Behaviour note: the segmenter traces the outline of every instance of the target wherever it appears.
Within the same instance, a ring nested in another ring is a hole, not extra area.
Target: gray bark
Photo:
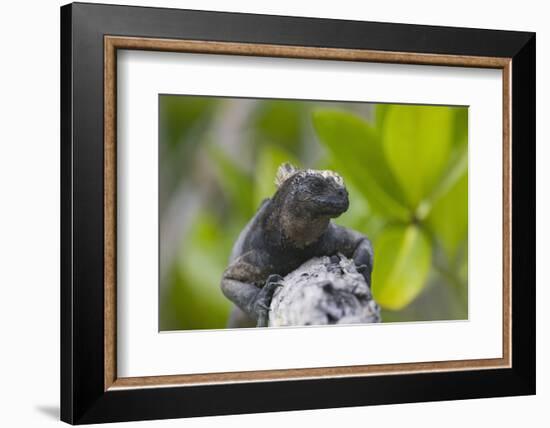
[[[379,306],[374,300],[370,289],[361,273],[357,272],[354,262],[341,255],[336,256],[313,258],[302,265],[284,278],[283,286],[276,290],[271,303],[269,315],[269,326],[291,326],[364,323],[376,323],[381,321]]]

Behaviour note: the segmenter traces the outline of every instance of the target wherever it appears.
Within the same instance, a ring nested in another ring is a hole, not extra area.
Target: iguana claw
[[[269,276],[263,288],[257,294],[254,305],[254,310],[258,316],[257,321],[257,327],[268,327],[268,317],[272,298],[275,290],[283,285],[283,279],[280,275],[274,274]]]

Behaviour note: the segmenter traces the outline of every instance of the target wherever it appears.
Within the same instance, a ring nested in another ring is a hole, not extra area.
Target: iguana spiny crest
[[[332,177],[336,183],[345,187],[343,179],[340,175],[333,171],[329,170],[319,170],[309,169],[301,170],[295,167],[289,163],[283,163],[278,169],[276,174],[275,181],[277,188],[281,187],[284,182],[291,177],[297,174],[304,176],[309,175],[317,175],[326,178]]]

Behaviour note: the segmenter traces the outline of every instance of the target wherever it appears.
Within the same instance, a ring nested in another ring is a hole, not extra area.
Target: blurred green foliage
[[[224,328],[231,308],[230,302],[222,295],[219,284],[235,240],[262,200],[275,192],[274,175],[280,163],[291,162],[300,167],[334,169],[343,176],[350,194],[350,209],[335,222],[365,233],[373,241],[375,252],[372,292],[383,309],[383,322],[467,319],[467,237],[468,233],[467,108],[454,107],[276,100],[262,100],[162,95],[160,99],[160,199],[161,241],[160,330]]]

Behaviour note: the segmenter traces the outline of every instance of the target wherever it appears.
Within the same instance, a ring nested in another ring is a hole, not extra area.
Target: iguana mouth
[[[322,212],[326,215],[339,215],[345,212],[349,207],[349,200],[347,194],[340,197],[328,198],[323,200],[323,207]]]

